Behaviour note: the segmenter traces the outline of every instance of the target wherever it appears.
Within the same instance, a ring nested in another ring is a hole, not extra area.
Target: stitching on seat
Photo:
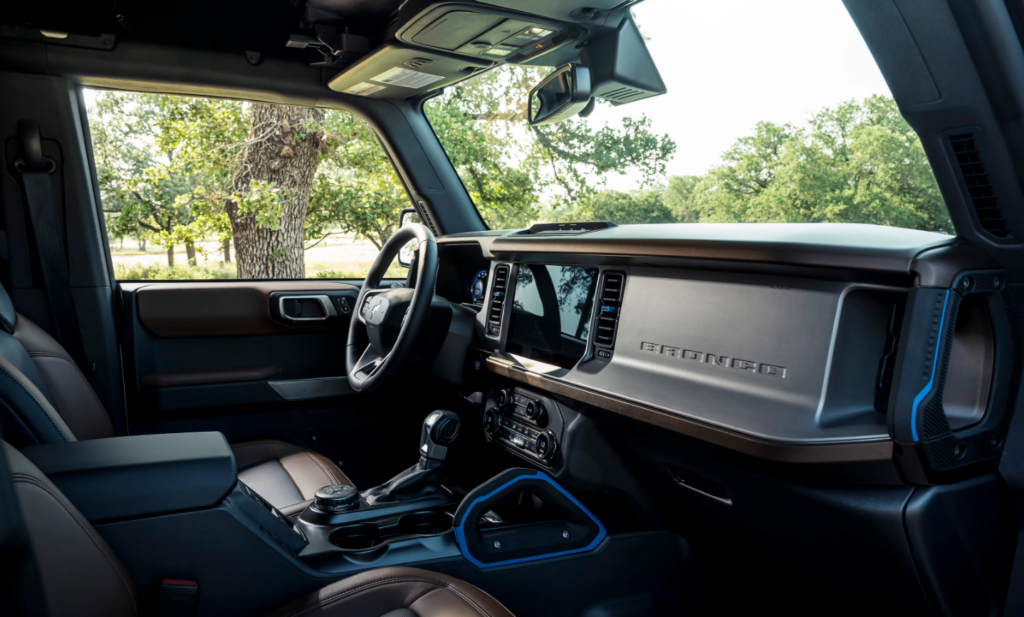
[[[0,367],[0,373],[1,373],[11,379],[17,386],[21,388],[26,395],[36,404],[64,442],[68,441],[61,430],[50,416],[50,415],[40,403],[22,383],[6,370]]]
[[[312,453],[307,450],[305,452],[325,473],[332,484],[339,484],[338,480],[330,469],[320,460]]]
[[[420,582],[433,585],[435,590],[442,589],[450,591],[461,599],[483,617],[491,617],[491,613],[487,611],[466,595],[446,582],[424,577],[404,576],[399,576],[370,582],[359,587],[348,590],[322,600],[314,606],[307,607],[297,613],[291,613],[288,617],[298,617],[302,616],[351,596],[359,594],[381,586],[395,584],[403,582]],[[415,599],[413,603],[426,596],[428,592]]]
[[[115,557],[108,553],[103,542],[97,541],[95,532],[87,522],[83,522],[80,514],[63,499],[61,493],[56,493],[45,483],[33,476],[22,472],[11,473],[12,481],[29,483],[42,489],[56,501],[71,517],[75,521],[105,559],[123,584],[131,600],[134,610],[138,613],[138,608],[134,591],[118,564]]]
[[[69,362],[74,362],[68,355],[57,352],[45,351],[28,351],[29,355],[32,357],[51,357],[65,360]]]

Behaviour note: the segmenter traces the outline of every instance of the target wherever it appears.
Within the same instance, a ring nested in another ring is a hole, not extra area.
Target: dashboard
[[[566,400],[624,416],[752,456],[785,463],[890,464],[904,477],[916,474],[932,478],[999,457],[992,436],[1006,429],[1000,402],[1016,396],[1016,383],[1000,391],[992,375],[1009,370],[1021,351],[1012,323],[1012,303],[998,271],[970,247],[942,234],[858,225],[638,225],[562,233],[494,232],[440,237],[438,294],[475,308],[474,349],[487,371],[528,388],[504,398],[531,397],[548,409]],[[535,456],[538,438],[548,430],[510,407],[487,402],[500,412],[487,427],[491,438]],[[558,449],[557,434],[541,438],[546,453]],[[949,366],[969,366],[946,378]]]

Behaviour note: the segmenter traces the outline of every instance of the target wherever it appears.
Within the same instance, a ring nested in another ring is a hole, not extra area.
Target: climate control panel
[[[560,417],[555,417],[557,426],[548,426],[552,423],[545,397],[517,388],[498,390],[490,400],[495,404],[484,412],[484,427],[491,439],[500,443],[521,456],[548,466],[555,460],[559,444],[557,434],[552,428],[561,428]]]

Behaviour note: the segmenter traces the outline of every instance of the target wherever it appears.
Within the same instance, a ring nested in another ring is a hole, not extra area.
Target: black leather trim
[[[8,333],[13,334],[17,319],[13,301],[6,290],[0,285],[0,327]]]

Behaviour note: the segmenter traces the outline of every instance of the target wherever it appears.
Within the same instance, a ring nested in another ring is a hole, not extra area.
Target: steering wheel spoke
[[[380,368],[390,355],[389,353],[381,355],[370,345],[364,350],[356,364],[355,371],[357,377],[361,375],[363,380],[371,376]]]
[[[423,225],[408,225],[401,228],[385,243],[365,279],[354,316],[350,322],[346,358],[346,367],[350,386],[357,391],[366,391],[378,387],[398,370],[411,354],[431,306],[437,271],[437,248],[432,233]],[[379,288],[384,275],[400,249],[411,240],[418,241],[414,263],[417,284],[412,288],[401,286]]]

